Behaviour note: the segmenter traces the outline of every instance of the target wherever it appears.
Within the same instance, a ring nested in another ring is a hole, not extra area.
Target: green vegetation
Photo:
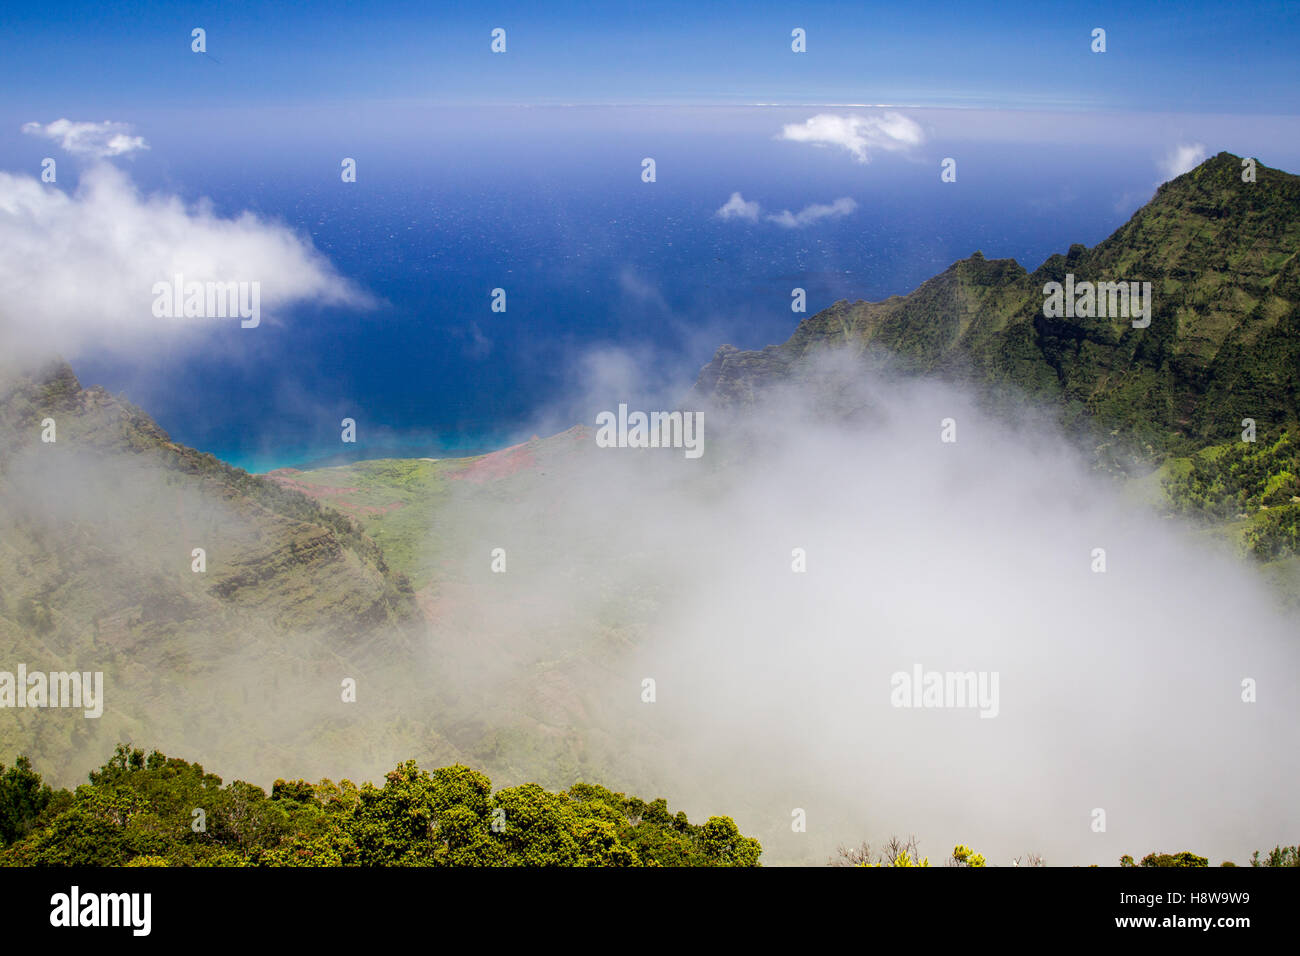
[[[1260,857],[1260,852],[1256,851],[1252,854],[1251,867],[1300,867],[1300,846],[1275,846],[1262,861]]]
[[[700,374],[695,393],[723,404],[745,404],[768,383],[805,374],[814,353],[844,345],[857,352],[885,351],[902,369],[934,373],[979,387],[994,402],[1019,393],[1056,405],[1063,423],[1100,450],[1119,443],[1124,453],[1109,463],[1119,468],[1129,452],[1154,460],[1168,454],[1187,455],[1237,434],[1244,417],[1278,429],[1300,424],[1300,227],[1300,177],[1259,164],[1256,183],[1241,182],[1241,158],[1224,152],[1160,187],[1153,199],[1107,239],[1091,248],[1076,244],[1030,273],[1013,260],[974,256],[957,262],[910,293],[880,302],[839,302],[802,322],[786,343],[751,353],[724,345]],[[1043,315],[1043,285],[1062,281],[1068,272],[1081,281],[1151,281],[1151,323],[1135,329],[1127,318],[1048,318]]]
[[[0,763],[0,845],[7,846],[27,835],[50,803],[54,793],[32,769],[28,757],[20,756],[13,767],[6,769]]]
[[[1190,467],[1165,479],[1165,488],[1176,513],[1201,519],[1230,518],[1266,507],[1287,504],[1300,499],[1300,450],[1289,433],[1285,433],[1271,444],[1244,442],[1213,446],[1189,459]]]
[[[461,519],[460,510],[535,498],[555,468],[572,467],[575,451],[588,450],[589,434],[581,425],[545,439],[536,439],[486,455],[454,459],[377,459],[305,471],[287,470],[269,474],[267,481],[346,516],[380,548],[386,560],[408,586],[418,590],[458,575],[460,570],[452,556],[462,553],[468,537],[476,539],[482,534],[481,522],[469,526]]]
[[[274,473],[267,480],[291,494],[355,524],[380,548],[387,562],[399,574],[406,588],[422,588],[438,571],[436,556],[447,551],[440,517],[447,512],[449,501],[447,474],[465,466],[465,460],[381,459],[300,472]]]
[[[55,866],[759,866],[759,841],[742,835],[730,817],[714,816],[702,825],[691,824],[684,813],[671,814],[663,798],[648,802],[584,782],[557,794],[530,783],[493,792],[489,778],[461,764],[426,772],[408,760],[387,774],[383,785],[276,780],[270,793],[240,780],[227,785],[200,765],[119,745],[110,761],[73,792],[45,787],[24,757],[0,777],[0,865]]]
[[[1140,863],[1135,864],[1132,856],[1126,854],[1120,858],[1120,866],[1125,867],[1173,867],[1186,868],[1209,867],[1208,858],[1186,851],[1175,854],[1152,852],[1143,857]],[[1251,858],[1251,867],[1300,867],[1300,846],[1276,846],[1261,860],[1260,851],[1254,851]],[[1219,865],[1225,867],[1235,867],[1236,863],[1225,861]]]
[[[840,847],[836,858],[831,861],[831,866],[874,867],[930,867],[929,857],[922,857],[915,836],[904,840],[893,836],[880,851],[873,851],[870,845],[865,842],[855,848]],[[985,857],[966,846],[960,844],[955,846],[947,863],[950,867],[983,868],[987,866]],[[1033,856],[1029,865],[1042,866],[1041,858]]]
[[[885,353],[896,368],[941,376],[975,388],[991,407],[1015,410],[1024,397],[1055,407],[1060,424],[1093,454],[1097,469],[1128,479],[1164,512],[1190,518],[1261,564],[1285,601],[1300,603],[1300,423],[1300,176],[1260,165],[1255,183],[1241,182],[1241,158],[1225,151],[1160,187],[1153,199],[1108,238],[1090,249],[1078,243],[1029,272],[1013,260],[971,255],[904,295],[877,302],[840,302],[804,320],[786,342],[757,352],[722,346],[695,382],[695,396],[723,405],[746,405],[767,386],[788,379],[815,385],[813,358],[831,349]],[[1043,316],[1043,286],[1071,275],[1081,281],[1151,282],[1151,324],[1135,329],[1126,317],[1050,318]],[[1239,442],[1244,418],[1258,422],[1259,443]],[[1143,476],[1158,468],[1154,482]]]
[[[1146,855],[1139,864],[1135,864],[1131,855],[1123,855],[1120,860],[1121,867],[1132,867],[1136,865],[1142,867],[1176,867],[1180,868],[1197,867],[1208,867],[1208,859],[1194,854],[1188,851],[1184,851],[1176,854],[1169,854],[1151,853]]]
[[[1209,447],[1189,458],[1172,460],[1162,481],[1170,512],[1204,524],[1243,521],[1237,530],[1242,551],[1262,563],[1300,554],[1300,477],[1300,447],[1291,432],[1284,432],[1272,443],[1242,441]]]

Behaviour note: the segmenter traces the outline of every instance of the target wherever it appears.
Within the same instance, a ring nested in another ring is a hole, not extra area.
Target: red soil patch
[[[360,491],[357,487],[328,486],[305,483],[290,477],[294,474],[302,474],[297,469],[285,468],[266,473],[263,477],[270,479],[279,485],[299,492],[315,499],[337,496]]]
[[[536,460],[527,442],[486,455],[469,465],[456,472],[449,474],[448,478],[456,480],[467,480],[477,484],[500,479],[536,465]]]

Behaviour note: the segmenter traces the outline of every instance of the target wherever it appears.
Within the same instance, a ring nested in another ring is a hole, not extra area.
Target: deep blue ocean
[[[979,248],[988,257],[1013,257],[1030,270],[1074,241],[1092,245],[1109,235],[1150,197],[1158,180],[1148,144],[998,142],[966,127],[961,137],[945,138],[936,118],[918,155],[879,154],[863,165],[842,151],[778,141],[780,123],[805,118],[816,110],[607,110],[591,109],[427,113],[400,132],[365,115],[344,116],[333,126],[305,119],[193,129],[158,118],[144,127],[152,146],[130,169],[141,190],[210,198],[223,216],[250,210],[304,234],[342,273],[381,301],[375,309],[302,308],[239,334],[238,357],[185,354],[143,368],[120,356],[82,357],[73,363],[84,384],[101,384],[142,406],[177,440],[254,471],[344,457],[437,456],[487,450],[526,436],[538,420],[569,425],[591,413],[580,394],[584,353],[602,345],[631,349],[649,382],[689,382],[721,343],[754,349],[786,339],[802,316],[791,313],[791,288],[806,288],[809,315],[839,299],[879,299],[903,293]],[[851,197],[858,207],[850,214],[794,230],[769,222],[722,221],[713,214],[736,190],[771,213]],[[348,416],[359,423],[356,446],[340,445],[339,421]],[[958,182],[940,182],[939,161],[958,157]],[[341,157],[357,159],[357,183],[340,182]],[[491,289],[507,291],[507,312],[490,311]],[[657,182],[641,182],[641,159],[655,158]]]

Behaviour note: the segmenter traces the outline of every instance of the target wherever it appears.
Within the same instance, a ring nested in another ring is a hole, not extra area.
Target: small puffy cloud
[[[842,217],[851,213],[858,207],[853,198],[841,197],[828,204],[811,204],[796,214],[784,209],[781,213],[767,216],[767,220],[786,228],[802,228],[825,219]]]
[[[908,117],[892,111],[876,115],[856,115],[840,116],[829,114],[818,114],[802,123],[786,124],[778,138],[790,141],[808,143],[820,147],[836,147],[847,150],[859,164],[869,162],[873,151],[903,152],[924,142],[924,135],[920,126]]]
[[[23,125],[22,130],[26,134],[40,136],[58,142],[61,148],[70,154],[98,159],[120,156],[149,148],[142,136],[131,135],[131,127],[127,124],[109,121],[99,123],[89,122],[74,122],[67,119],[59,119],[48,124],[30,122]]]
[[[745,201],[740,192],[733,192],[729,200],[721,207],[717,211],[715,215],[722,219],[741,219],[753,222],[757,222],[760,212],[760,205],[754,201]]]
[[[261,314],[274,318],[278,311],[296,303],[370,305],[372,300],[335,271],[305,236],[247,212],[233,218],[219,217],[205,201],[191,207],[174,195],[141,196],[125,172],[101,162],[83,173],[77,191],[71,195],[28,176],[0,172],[0,287],[6,291],[0,303],[0,351],[58,352],[70,359],[97,349],[165,351],[185,343],[210,346],[218,330],[233,330],[236,339],[258,333],[242,330],[238,319],[164,318],[155,314],[155,284],[181,276],[186,286],[191,282],[258,284]]]
[[[797,213],[787,210],[762,216],[760,204],[756,201],[745,201],[740,192],[733,192],[727,203],[717,210],[715,216],[724,220],[738,219],[757,223],[760,218],[786,228],[802,228],[823,220],[847,215],[856,210],[857,204],[852,198],[842,197],[826,204],[810,204]]]
[[[1160,171],[1167,179],[1172,179],[1189,171],[1204,161],[1207,156],[1207,149],[1202,143],[1180,144],[1176,146],[1157,164]]]

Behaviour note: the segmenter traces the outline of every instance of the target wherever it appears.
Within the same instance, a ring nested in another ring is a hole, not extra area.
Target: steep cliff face
[[[1071,418],[1085,417],[1158,450],[1197,447],[1230,437],[1249,416],[1266,429],[1280,429],[1300,419],[1297,391],[1300,373],[1300,177],[1257,164],[1254,182],[1243,181],[1243,158],[1223,152],[1161,187],[1151,201],[1105,241],[1090,249],[1077,244],[1028,273],[1014,260],[986,260],[980,253],[956,263],[909,294],[878,302],[839,302],[802,322],[786,343],[750,353],[723,346],[700,374],[693,394],[724,405],[747,402],[765,383],[799,375],[811,353],[833,347],[887,351],[898,366],[920,372],[933,372],[987,386],[1005,385],[1061,404]],[[1150,283],[1150,325],[1135,328],[1130,316],[1044,315],[1045,284],[1068,281]]]
[[[247,745],[263,718],[310,733],[313,719],[339,700],[339,680],[380,661],[394,665],[415,652],[417,608],[407,580],[389,569],[377,547],[351,520],[288,490],[173,442],[145,413],[99,388],[83,389],[66,363],[54,362],[34,372],[8,371],[0,385],[0,669],[103,671],[106,701],[103,718],[86,720],[79,712],[15,709],[0,710],[0,747],[66,760],[93,759],[120,738],[143,734],[181,738],[202,733],[232,749]]]

